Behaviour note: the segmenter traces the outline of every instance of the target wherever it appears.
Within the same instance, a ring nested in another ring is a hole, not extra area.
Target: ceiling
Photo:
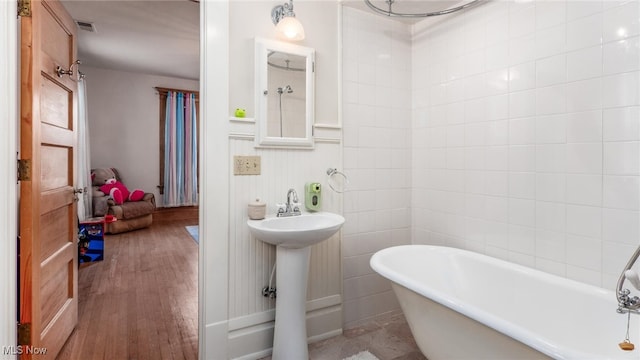
[[[62,0],[63,4],[74,20],[93,23],[97,31],[91,32],[78,29],[78,57],[84,65],[134,72],[189,79],[199,79],[199,4],[188,0],[174,1],[159,0],[153,1],[128,0],[124,1],[86,0]]]
[[[193,0],[62,0],[63,5],[75,20],[94,24],[96,32],[78,30],[78,57],[84,65],[134,72],[189,79],[199,79],[199,4]],[[460,4],[460,0],[396,0],[393,9],[398,12],[416,12],[420,13],[443,10]],[[363,0],[344,0],[343,5],[371,12]],[[374,5],[383,8],[387,6],[384,0],[373,0]],[[408,23],[416,22],[422,19],[393,18]],[[284,0],[273,0],[275,6]],[[298,15],[303,19],[303,14]]]

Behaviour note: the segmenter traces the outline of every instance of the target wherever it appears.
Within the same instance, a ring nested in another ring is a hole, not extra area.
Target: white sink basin
[[[311,250],[311,245],[321,242],[331,237],[341,228],[345,221],[341,215],[325,212],[318,212],[286,217],[278,217],[272,216],[262,220],[247,220],[251,234],[260,240],[270,244],[276,245],[276,278],[277,290],[276,313],[274,329],[273,351],[272,355],[273,359],[285,359],[308,360],[308,354],[306,324],[306,301],[309,261]]]
[[[258,239],[267,243],[292,249],[301,248],[316,244],[329,238],[341,228],[345,221],[344,217],[337,214],[326,212],[319,212],[315,213],[303,213],[302,215],[286,217],[268,217],[262,220],[248,220],[248,225],[251,233]]]

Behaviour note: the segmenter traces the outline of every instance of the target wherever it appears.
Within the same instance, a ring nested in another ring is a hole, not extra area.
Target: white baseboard
[[[229,320],[228,349],[230,359],[241,360],[247,360],[258,359],[270,355],[272,351],[275,315],[275,309],[236,318]],[[307,334],[309,343],[319,341],[342,334],[342,307],[340,294],[327,297],[307,302]]]
[[[225,339],[228,332],[228,322],[226,321],[219,322],[205,325],[205,326],[202,332],[204,339],[200,339],[199,352],[199,360],[220,359],[228,359],[228,343]]]

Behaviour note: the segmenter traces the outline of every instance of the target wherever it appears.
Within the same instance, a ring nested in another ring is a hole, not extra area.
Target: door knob
[[[74,188],[73,192],[74,194],[74,201],[79,201],[78,193],[79,194],[86,193],[88,189],[86,188],[88,187],[83,187],[85,188]]]

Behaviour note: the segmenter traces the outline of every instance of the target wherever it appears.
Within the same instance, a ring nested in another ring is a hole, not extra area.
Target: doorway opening
[[[113,167],[119,170],[126,186],[154,193],[157,207],[153,215],[153,224],[147,228],[106,235],[103,262],[84,265],[79,269],[79,325],[60,352],[66,358],[86,357],[90,354],[107,358],[148,357],[173,357],[198,358],[198,244],[190,228],[198,226],[199,206],[164,207],[158,176],[159,126],[159,99],[157,87],[199,91],[199,3],[185,1],[133,1],[129,2],[93,1],[62,1],[63,5],[78,24],[78,57],[82,62],[80,69],[86,76],[91,149],[91,168]],[[89,32],[82,29],[88,22],[95,31]]]

